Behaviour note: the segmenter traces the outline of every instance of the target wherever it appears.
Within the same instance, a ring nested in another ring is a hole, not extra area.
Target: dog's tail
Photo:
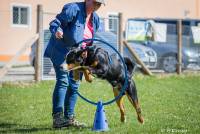
[[[124,61],[127,67],[128,74],[129,74],[131,78],[133,76],[135,71],[137,67],[137,64],[130,59],[131,58],[125,57],[124,56]]]

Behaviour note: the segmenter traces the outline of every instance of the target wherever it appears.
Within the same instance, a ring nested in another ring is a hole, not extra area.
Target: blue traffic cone
[[[93,129],[91,130],[96,131],[107,131],[109,130],[108,125],[107,119],[106,118],[105,111],[103,106],[102,101],[99,101],[97,105],[97,107],[96,111],[93,125]]]

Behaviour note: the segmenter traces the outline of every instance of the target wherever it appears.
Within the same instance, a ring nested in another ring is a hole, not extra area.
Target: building
[[[69,2],[76,1],[80,0],[61,0],[57,1],[49,0],[2,0],[0,6],[0,37],[1,42],[0,47],[0,65],[6,62],[14,56],[23,46],[31,37],[33,37],[36,32],[37,5],[39,4],[43,5],[44,15],[44,28],[48,30],[48,25],[51,20],[55,17],[56,13],[60,12],[64,4]],[[106,6],[103,6],[98,12],[100,16],[104,18],[113,17],[117,17],[120,11],[123,15],[123,28],[125,25],[125,23],[128,18],[136,18],[134,17],[149,18],[191,18],[195,19],[200,18],[200,0],[139,0],[106,0]],[[105,19],[106,30],[115,30],[116,24],[113,20]],[[28,54],[31,52],[28,49],[19,60],[21,61],[28,62]]]

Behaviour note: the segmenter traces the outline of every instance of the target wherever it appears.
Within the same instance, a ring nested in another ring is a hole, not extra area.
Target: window
[[[176,35],[177,33],[177,29],[176,24],[172,24],[164,23],[167,24],[167,34],[172,35]]]
[[[118,15],[113,14],[109,14],[111,15],[108,15],[109,19],[108,24],[109,31],[113,32],[113,33],[117,34],[118,30]]]
[[[26,27],[30,25],[30,6],[22,5],[13,4],[12,7],[12,25],[15,26],[24,26]]]

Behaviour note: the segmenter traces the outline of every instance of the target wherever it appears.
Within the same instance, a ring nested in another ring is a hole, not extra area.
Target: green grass
[[[133,133],[138,134],[145,133],[143,134],[170,133],[185,133],[196,134],[200,133],[200,76],[174,76],[164,77],[160,76],[152,77],[148,77],[140,75],[136,75],[135,80],[137,85],[139,97],[145,120],[145,125],[140,125],[137,121],[135,111],[126,98],[125,101],[125,105],[127,117],[127,124],[120,123],[120,114],[118,108],[115,103],[104,107],[106,112],[106,117],[107,117],[110,130],[105,133],[122,134],[131,134]],[[0,133],[42,133],[40,134],[59,133],[67,134],[74,133],[80,133],[84,134],[95,133],[91,130],[94,118],[96,107],[85,102],[79,98],[76,108],[77,119],[86,123],[90,126],[90,128],[84,129],[67,128],[59,130],[55,130],[51,128],[52,123],[51,110],[51,97],[55,81],[46,81],[37,84],[31,83],[28,84],[22,83],[13,84],[9,83],[2,84],[0,88]],[[82,82],[80,90],[81,94],[92,100],[97,101],[100,99],[107,101],[111,98],[113,98],[113,94],[110,86],[105,82],[96,79],[92,85],[85,82]]]

